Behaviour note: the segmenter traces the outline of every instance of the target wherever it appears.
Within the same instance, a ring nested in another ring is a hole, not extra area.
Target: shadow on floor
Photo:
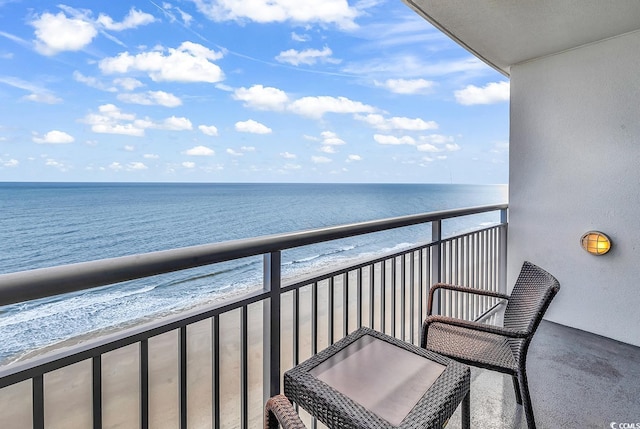
[[[536,422],[538,429],[625,429],[620,423],[630,423],[629,428],[640,427],[640,348],[543,320],[533,339],[528,353],[527,368],[531,394]],[[523,429],[527,427],[522,407],[516,405],[511,376],[472,367],[471,402],[471,428],[494,429]],[[456,410],[446,428],[460,428],[460,411]]]

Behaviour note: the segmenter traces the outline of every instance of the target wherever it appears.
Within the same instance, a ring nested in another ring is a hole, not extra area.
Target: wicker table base
[[[402,428],[441,429],[462,402],[462,428],[470,428],[469,399],[470,367],[368,328],[361,328],[284,374],[284,394],[330,428]]]

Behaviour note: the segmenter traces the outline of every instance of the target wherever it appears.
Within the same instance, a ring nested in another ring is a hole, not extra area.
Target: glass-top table
[[[353,333],[287,372],[284,377],[285,395],[331,428],[441,428],[462,402],[462,428],[469,429],[469,394],[470,372],[467,366],[397,339],[367,328],[361,328]]]

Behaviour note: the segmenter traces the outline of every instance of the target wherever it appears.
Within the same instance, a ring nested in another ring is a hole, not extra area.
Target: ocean
[[[310,229],[433,211],[507,202],[507,185],[383,184],[196,184],[168,183],[0,183],[0,273],[5,273],[216,242]],[[0,365],[15,361],[32,351],[88,334],[95,334],[205,303],[217,301],[260,287],[262,272],[261,258],[255,257],[39,300],[0,307]],[[407,247],[430,239],[430,227],[417,226],[283,251],[283,276],[291,277],[364,257]],[[498,222],[498,214],[490,213],[443,222],[443,232],[447,235]]]

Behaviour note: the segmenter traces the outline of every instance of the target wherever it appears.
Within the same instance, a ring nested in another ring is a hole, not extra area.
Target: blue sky
[[[508,183],[508,79],[466,52],[399,1],[291,0],[212,0],[85,2],[0,1],[0,181],[323,182],[466,183]]]

